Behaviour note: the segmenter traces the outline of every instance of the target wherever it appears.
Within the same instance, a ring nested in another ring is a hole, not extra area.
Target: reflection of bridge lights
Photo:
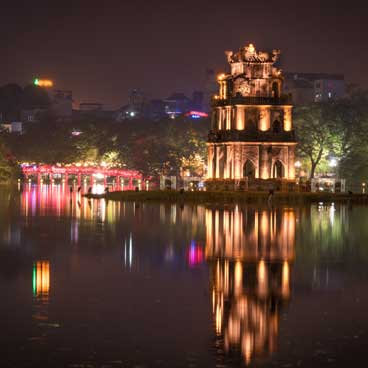
[[[190,267],[193,267],[203,262],[203,251],[201,247],[197,245],[196,245],[194,241],[192,241],[191,244],[190,249],[189,247],[188,262]]]
[[[37,261],[33,266],[33,292],[34,296],[44,296],[49,294],[50,284],[50,265],[48,261]]]

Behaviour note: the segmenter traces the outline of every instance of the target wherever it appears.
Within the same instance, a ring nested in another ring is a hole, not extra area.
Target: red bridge
[[[52,181],[56,178],[59,178],[67,183],[71,176],[81,185],[82,180],[85,184],[88,180],[90,184],[103,179],[105,186],[107,183],[107,179],[112,178],[119,185],[123,185],[129,187],[137,186],[142,183],[143,177],[141,173],[135,170],[119,169],[102,167],[80,166],[73,165],[67,166],[39,165],[21,165],[22,171],[26,179],[31,180],[32,177],[37,177],[37,181],[41,182],[45,176]]]

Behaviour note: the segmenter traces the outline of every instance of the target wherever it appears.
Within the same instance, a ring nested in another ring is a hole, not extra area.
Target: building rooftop
[[[344,75],[342,74],[321,73],[309,73],[289,72],[285,72],[283,76],[287,79],[302,80],[312,81],[310,82],[317,80],[344,80]]]

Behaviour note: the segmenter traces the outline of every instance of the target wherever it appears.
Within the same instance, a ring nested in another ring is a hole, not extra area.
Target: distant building
[[[144,112],[146,100],[145,95],[143,92],[137,89],[133,89],[130,93],[129,98],[129,110],[135,112],[136,115],[142,114]]]
[[[23,109],[20,114],[20,120],[24,123],[30,123],[39,122],[41,117],[45,112],[46,114],[47,109],[37,108],[33,108],[35,109]]]
[[[189,110],[191,105],[191,100],[186,96],[182,93],[174,93],[164,100],[165,106],[165,110],[166,114],[173,118],[183,114]]]
[[[145,116],[148,106],[147,105],[146,98],[145,94],[141,91],[137,89],[134,89],[130,92],[129,97],[128,104],[123,106],[115,112],[115,120],[120,122],[124,120],[135,119],[139,117]]]
[[[22,134],[23,132],[23,123],[21,122],[10,122],[8,123],[2,123],[0,126],[0,130],[6,131],[6,132],[14,134]]]
[[[192,95],[191,109],[194,110],[199,111],[203,111],[204,93],[201,91],[194,91]]]
[[[0,123],[6,123],[10,121],[16,121],[20,119],[20,112],[18,111],[0,111]]]
[[[294,104],[299,105],[317,102],[325,102],[339,99],[344,97],[346,93],[346,86],[344,78],[344,75],[340,74],[314,73],[303,73],[289,72],[284,74],[284,92],[288,94],[291,93],[293,97]]]
[[[103,105],[102,103],[98,103],[94,102],[95,103],[80,103],[79,110],[82,111],[94,111],[92,112],[98,111],[102,111],[103,109]]]
[[[166,115],[165,107],[165,103],[163,100],[159,99],[152,99],[147,105],[146,112],[145,116],[149,119],[154,120],[159,120],[165,117]]]
[[[204,112],[210,112],[211,108],[211,102],[212,98],[218,91],[218,86],[216,77],[215,72],[213,69],[208,68],[205,72],[204,92],[203,93],[203,105],[202,107]]]
[[[133,90],[130,94],[128,103],[120,108],[115,113],[114,120],[120,122],[139,118],[143,118],[155,121],[163,119],[166,117],[175,118],[180,115],[185,115],[187,116],[196,115],[195,118],[200,117],[207,116],[203,109],[204,93],[201,91],[193,91],[192,98],[188,98],[184,93],[177,92],[173,93],[166,99],[155,99],[147,100],[145,95],[140,90]],[[199,113],[197,114],[187,114],[194,111]]]
[[[90,103],[83,102],[85,103],[80,103],[79,108],[79,110],[73,110],[72,114],[73,120],[79,120],[85,118],[91,118],[99,120],[110,120],[114,119],[114,115],[115,113],[114,111],[106,110],[103,108],[103,104],[96,102]]]
[[[54,90],[50,97],[51,101],[51,109],[54,115],[60,120],[71,119],[72,115],[73,108],[73,104],[72,91],[70,90]]]

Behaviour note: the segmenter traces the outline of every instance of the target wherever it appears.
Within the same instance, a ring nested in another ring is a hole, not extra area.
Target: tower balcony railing
[[[234,97],[230,97],[225,99],[218,98],[218,99],[214,98],[212,101],[212,105],[215,107],[230,105],[292,105],[292,98],[291,93],[287,95],[282,95],[278,97],[272,97],[250,96],[242,96],[238,95]]]
[[[282,142],[291,143],[296,142],[295,132],[294,130],[288,131],[283,131],[285,130],[275,132],[274,130],[263,131],[248,129],[244,130],[211,130],[208,136],[208,142],[216,143],[236,141],[234,142]]]

